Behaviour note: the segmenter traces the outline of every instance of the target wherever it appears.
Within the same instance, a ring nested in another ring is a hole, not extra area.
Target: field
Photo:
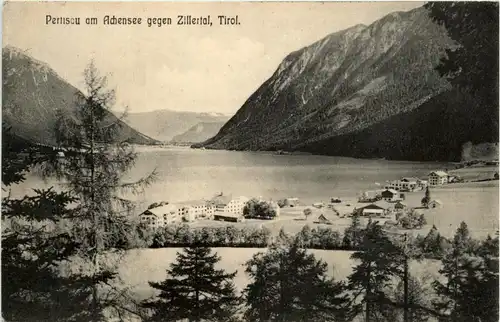
[[[474,237],[483,237],[489,234],[494,234],[499,228],[499,192],[498,181],[486,181],[484,182],[477,182],[454,184],[433,188],[431,190],[431,198],[440,200],[443,204],[442,208],[417,210],[425,214],[429,226],[435,225],[444,236],[452,236],[457,228],[461,221],[465,221]],[[424,193],[408,193],[406,202],[410,206],[417,206]]]
[[[131,250],[125,257],[121,263],[119,271],[121,277],[125,283],[137,297],[138,301],[147,298],[155,294],[153,289],[149,287],[148,281],[160,281],[166,279],[166,270],[175,259],[176,253],[181,249],[177,248],[165,248],[161,249],[153,249]],[[238,271],[235,281],[236,286],[239,291],[243,290],[250,280],[244,271],[244,263],[252,257],[257,252],[265,251],[265,249],[245,248],[216,248],[214,249],[221,257],[221,261],[219,267],[229,271]],[[344,279],[351,273],[353,261],[349,258],[352,252],[342,251],[310,250],[320,259],[329,264],[329,275],[338,280]],[[423,277],[428,275],[431,277],[436,276],[440,266],[438,262],[427,260],[423,262],[412,262],[410,269],[416,276]]]

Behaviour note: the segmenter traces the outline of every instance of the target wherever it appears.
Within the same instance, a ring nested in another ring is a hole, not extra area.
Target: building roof
[[[167,204],[169,205],[164,205],[162,206],[149,209],[142,213],[141,215],[145,214],[150,213],[158,217],[168,213],[172,213],[177,211],[177,206],[172,204]]]
[[[362,209],[363,213],[366,212],[375,212],[380,213],[378,212],[382,213],[384,210],[385,209],[371,208],[364,208]]]
[[[363,207],[359,208],[359,210],[372,209],[388,209],[381,206],[380,206],[374,203],[372,203],[368,205]]]
[[[205,200],[190,200],[186,201],[176,202],[177,205],[184,206],[202,206],[207,204],[207,201]]]
[[[332,209],[340,215],[349,214],[354,212],[355,206],[339,205],[334,205]]]
[[[384,209],[388,209],[392,207],[393,207],[394,204],[386,201],[384,200],[380,200],[376,202],[373,204]]]
[[[210,200],[210,202],[215,204],[218,205],[224,206],[228,204],[232,199],[232,197],[228,195],[218,195]]]
[[[154,213],[149,210],[151,209],[149,209],[143,212],[138,216],[141,216],[152,215],[158,218],[162,217],[161,216]]]
[[[449,175],[446,172],[442,171],[434,171],[429,174],[430,175],[434,174],[440,177],[444,177]]]
[[[332,222],[332,218],[331,220],[330,216],[324,214],[320,214],[318,217],[318,221],[321,222],[321,221]]]
[[[396,205],[400,204],[399,205],[407,206],[406,203],[405,203],[401,201],[397,201],[396,204]]]
[[[419,180],[421,180],[415,177],[404,177],[400,180],[402,181],[409,182],[415,182]]]
[[[398,194],[398,191],[393,189],[386,189],[382,192],[387,192],[388,191],[394,194]]]
[[[428,203],[430,204],[431,203],[435,203],[442,204],[442,202],[441,201],[436,199],[437,200],[432,200]]]

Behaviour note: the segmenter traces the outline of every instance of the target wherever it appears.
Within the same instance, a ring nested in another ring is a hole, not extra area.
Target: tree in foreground
[[[143,302],[142,306],[150,310],[152,314],[148,321],[178,321],[182,320],[195,321],[231,321],[237,312],[240,301],[237,295],[233,281],[236,273],[227,273],[223,270],[215,270],[215,266],[221,259],[216,253],[212,253],[209,247],[188,247],[177,253],[176,262],[172,263],[167,272],[168,278],[161,282],[149,282],[150,286],[161,292],[157,297]]]
[[[425,276],[421,279],[411,276],[408,277],[407,288],[406,293],[405,289],[404,281],[400,281],[393,290],[393,294],[394,302],[397,303],[399,308],[401,308],[401,304],[405,303],[408,307],[408,312],[405,321],[404,318],[403,310],[394,310],[395,318],[390,321],[399,321],[402,315],[404,321],[419,322],[427,322],[430,317],[430,313],[425,308],[430,307],[433,294],[428,277]],[[405,299],[405,292],[407,298]]]
[[[387,305],[389,296],[386,294],[386,290],[390,287],[392,279],[402,275],[402,265],[404,258],[399,248],[391,242],[385,234],[378,222],[369,222],[364,232],[362,242],[360,246],[361,250],[352,254],[351,258],[359,261],[359,264],[353,268],[353,272],[348,277],[347,289],[353,296],[351,300],[350,313],[351,316],[356,316],[360,314],[364,311],[366,321],[375,321],[378,315],[392,314],[392,310]]]
[[[1,254],[2,278],[2,317],[8,321],[84,321],[89,319],[88,310],[85,299],[91,294],[82,287],[88,282],[88,278],[81,276],[62,277],[58,274],[57,266],[75,254],[78,246],[67,233],[58,231],[53,228],[62,220],[73,217],[77,209],[69,206],[78,200],[66,192],[57,192],[51,189],[34,190],[34,194],[20,198],[13,198],[9,196],[2,198],[2,250]],[[43,164],[50,156],[41,154],[27,142],[14,136],[8,127],[2,126],[2,183],[6,189],[25,180],[26,173],[36,165]]]
[[[440,296],[440,300],[436,301],[435,306],[438,310],[449,315],[449,319],[453,321],[463,322],[468,321],[474,322],[491,321],[498,321],[499,314],[498,309],[498,261],[496,265],[489,265],[488,257],[493,257],[498,254],[497,250],[493,251],[491,256],[484,256],[489,252],[482,249],[478,255],[472,244],[467,225],[462,222],[456,232],[453,240],[452,247],[442,259],[442,268],[439,272],[445,277],[445,281],[435,281],[434,286],[436,293]]]
[[[359,247],[361,245],[363,238],[363,229],[361,226],[360,218],[358,214],[354,213],[351,218],[351,225],[345,229],[342,243],[344,248],[350,249]]]
[[[101,76],[92,61],[84,71],[84,92],[76,92],[76,111],[59,112],[55,127],[56,139],[59,146],[64,149],[64,157],[52,160],[51,167],[45,167],[45,175],[55,176],[65,183],[67,190],[78,198],[78,210],[68,227],[68,231],[74,240],[80,244],[78,256],[84,260],[84,268],[91,281],[88,286],[92,291],[90,298],[90,310],[93,322],[103,320],[106,308],[116,308],[127,304],[115,303],[120,296],[121,291],[111,297],[109,292],[116,293],[110,285],[116,276],[116,263],[109,263],[111,250],[117,252],[119,258],[125,248],[123,244],[133,227],[127,218],[135,204],[126,199],[126,193],[138,193],[155,179],[155,172],[134,182],[123,182],[134,165],[137,156],[123,132],[123,121],[110,113],[115,101],[115,94],[113,90],[108,90],[106,77]]]
[[[436,226],[434,224],[428,234],[424,238],[419,241],[419,246],[426,257],[435,258],[441,258],[444,254],[446,250],[446,244],[447,240],[441,236]]]
[[[247,305],[246,318],[250,321],[329,321],[343,318],[343,306],[346,300],[342,294],[344,285],[326,276],[327,268],[326,263],[316,259],[314,255],[299,247],[298,242],[287,246],[274,246],[268,249],[266,253],[255,254],[246,264],[246,271],[252,280],[245,289],[246,301]]]

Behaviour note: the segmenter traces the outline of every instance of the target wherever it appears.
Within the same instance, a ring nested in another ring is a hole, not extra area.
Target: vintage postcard
[[[3,3],[2,48],[2,311],[4,321],[214,321],[312,321],[418,322],[425,321],[498,321],[499,157],[498,2],[34,2],[15,1]]]

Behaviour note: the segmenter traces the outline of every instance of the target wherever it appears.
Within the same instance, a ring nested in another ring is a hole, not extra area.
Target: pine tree
[[[453,240],[452,247],[442,259],[442,268],[439,272],[446,278],[445,282],[439,281],[435,281],[433,284],[437,294],[441,296],[442,300],[436,302],[434,307],[443,312],[449,312],[450,319],[454,321],[498,321],[498,270],[492,271],[482,257],[475,254],[470,235],[466,224],[462,222],[456,232]]]
[[[423,252],[428,256],[435,258],[441,258],[445,250],[442,247],[442,238],[435,225],[433,225],[429,232],[423,240],[421,247]]]
[[[351,218],[351,225],[347,228],[345,230],[342,243],[343,247],[348,249],[357,248],[361,245],[363,238],[363,229],[361,226],[360,218],[358,214],[354,213]]]
[[[426,189],[425,194],[421,201],[421,205],[424,207],[428,207],[429,202],[431,201],[431,197],[429,188],[427,185]]]
[[[7,196],[2,199],[2,250],[1,255],[2,275],[2,317],[9,321],[88,321],[88,311],[84,301],[90,294],[81,287],[88,281],[86,277],[79,276],[63,277],[58,274],[57,266],[74,254],[77,245],[67,233],[55,231],[54,226],[64,219],[71,218],[75,212],[75,208],[69,206],[78,199],[66,192],[56,192],[51,188],[41,190],[35,189],[33,195],[17,199]],[[2,183],[6,189],[25,180],[26,173],[34,166],[44,163],[50,156],[42,153],[27,142],[18,138],[3,124],[2,131]]]
[[[64,157],[52,160],[51,167],[45,167],[45,175],[55,176],[65,183],[67,189],[79,198],[78,212],[70,228],[71,237],[80,243],[79,256],[89,262],[92,266],[88,273],[92,278],[89,286],[92,290],[91,305],[92,321],[104,320],[104,312],[107,307],[116,308],[120,305],[106,299],[117,298],[104,293],[114,291],[103,287],[116,277],[116,268],[104,262],[110,251],[123,253],[122,241],[126,239],[133,226],[127,217],[134,208],[134,203],[123,197],[127,193],[138,193],[155,179],[155,171],[135,182],[123,182],[123,178],[133,166],[137,157],[122,131],[123,121],[110,112],[115,102],[115,92],[107,89],[107,78],[101,76],[92,61],[84,71],[85,92],[76,92],[76,111],[66,113],[59,111],[55,127],[57,144],[64,150]]]
[[[383,314],[385,303],[389,302],[388,297],[385,291],[390,285],[392,278],[403,275],[402,269],[403,257],[399,248],[390,241],[383,231],[381,226],[376,222],[370,221],[365,229],[362,242],[360,246],[361,250],[352,254],[350,258],[360,261],[358,265],[354,267],[353,271],[348,277],[348,281],[347,290],[354,295],[350,311],[350,315],[355,316],[363,312],[363,306],[364,304],[365,321],[373,321],[378,312]]]
[[[409,314],[406,321],[417,322],[427,322],[431,316],[428,311],[417,308],[420,307],[425,308],[430,306],[430,302],[429,300],[432,296],[432,292],[427,285],[429,281],[418,279],[410,275],[408,278],[407,294],[408,298],[406,300],[409,307]],[[405,303],[404,281],[399,281],[394,292],[395,302],[398,303]]]
[[[285,227],[282,227],[279,232],[277,238],[276,236],[275,244],[284,246],[289,245],[292,241],[292,237],[287,234],[284,228]]]
[[[346,303],[346,299],[342,294],[344,285],[326,276],[327,264],[317,259],[296,243],[286,246],[273,246],[265,253],[259,253],[246,263],[246,271],[252,280],[245,289],[245,293],[248,309],[245,317],[250,321],[331,321],[343,317],[343,307]]]
[[[212,254],[209,247],[189,247],[183,249],[183,252],[177,253],[176,262],[172,263],[167,272],[168,278],[161,282],[149,282],[150,286],[160,291],[159,297],[144,301],[142,306],[153,311],[149,321],[178,321],[187,319],[189,321],[228,321],[235,315],[240,301],[236,294],[233,279],[237,273],[227,273],[223,270],[215,270],[215,265],[221,260],[217,254]]]
[[[313,232],[310,227],[309,225],[304,225],[306,226],[303,226],[300,232],[296,234],[295,239],[295,243],[296,243],[302,248],[308,248],[311,246],[311,242],[313,237]]]

